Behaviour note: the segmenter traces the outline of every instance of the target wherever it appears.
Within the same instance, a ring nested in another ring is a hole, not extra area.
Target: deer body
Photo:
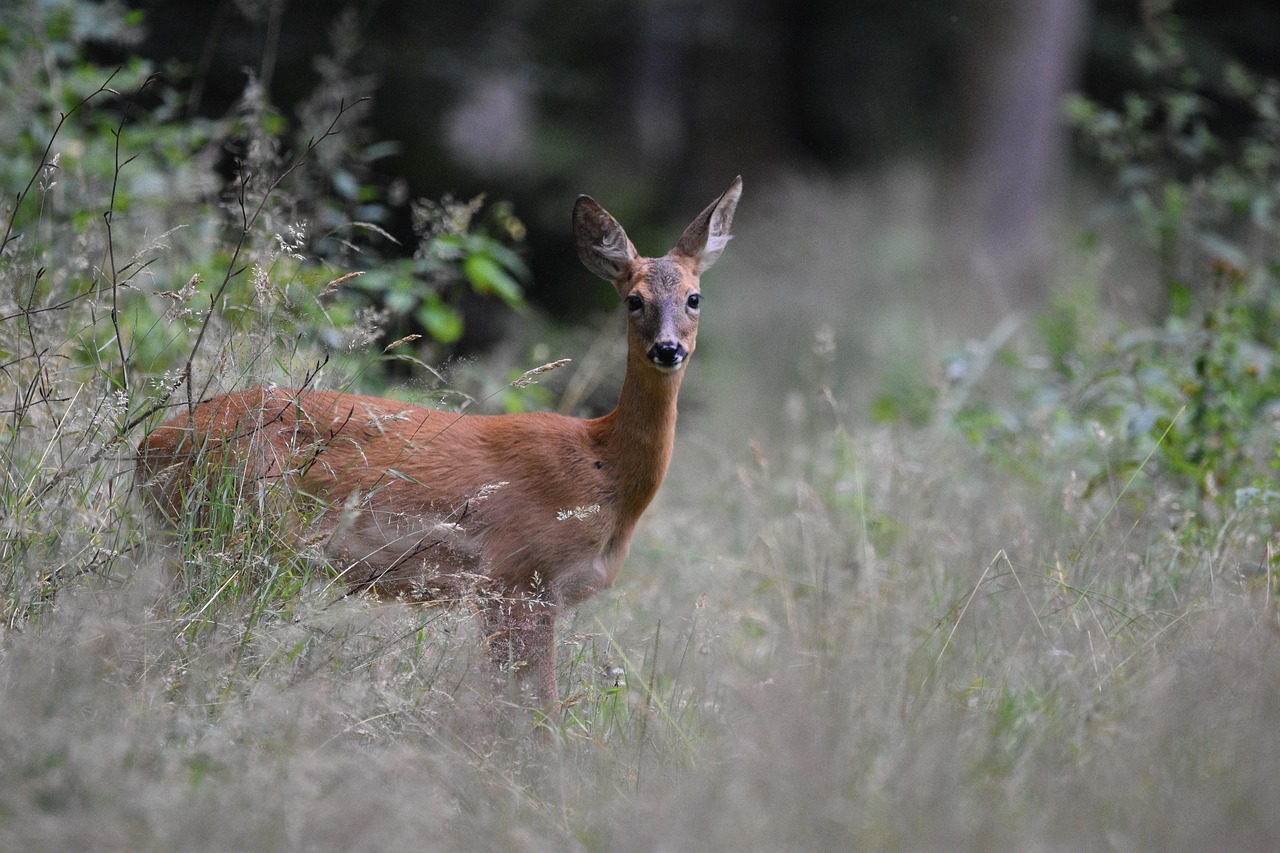
[[[384,399],[317,390],[251,389],[211,399],[156,428],[139,447],[138,476],[160,511],[173,518],[183,511],[197,481],[215,467],[231,471],[242,496],[301,495],[320,502],[316,531],[327,557],[348,585],[421,600],[450,599],[471,586],[481,586],[486,637],[494,660],[532,678],[543,702],[555,702],[554,627],[558,609],[576,604],[613,583],[628,552],[635,526],[664,479],[674,445],[677,396],[684,367],[695,347],[701,274],[723,250],[741,188],[740,178],[690,225],[674,249],[662,258],[641,258],[617,222],[589,197],[580,197],[574,209],[574,231],[580,256],[589,269],[613,283],[628,309],[628,361],[618,405],[609,415],[586,420],[548,413],[461,415]]]

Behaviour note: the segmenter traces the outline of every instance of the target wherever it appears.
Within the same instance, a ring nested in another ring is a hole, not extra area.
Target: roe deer
[[[494,663],[533,680],[540,702],[554,712],[558,702],[555,672],[554,626],[558,611],[612,585],[625,558],[637,523],[664,478],[673,448],[678,388],[697,336],[701,275],[724,250],[742,186],[740,177],[684,231],[674,248],[661,258],[641,258],[619,223],[589,196],[579,196],[573,211],[573,230],[580,258],[590,271],[614,284],[628,314],[628,354],[618,407],[608,415],[586,420],[549,413],[463,415],[377,398],[317,390],[257,388],[210,399],[156,428],[140,445],[136,476],[160,511],[172,520],[199,500],[197,487],[219,472],[232,476],[241,496],[260,500],[272,493],[320,501],[316,534],[329,560],[349,586],[418,600],[445,599],[477,582],[485,634]]]

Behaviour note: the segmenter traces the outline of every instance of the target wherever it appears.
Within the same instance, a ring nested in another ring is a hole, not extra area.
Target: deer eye
[[[626,297],[625,302],[628,310],[634,313],[640,311],[643,307],[643,299],[639,296],[635,294],[631,294]]]
[[[700,305],[701,298],[699,293],[691,293],[687,299],[687,305],[690,309],[697,310]]]

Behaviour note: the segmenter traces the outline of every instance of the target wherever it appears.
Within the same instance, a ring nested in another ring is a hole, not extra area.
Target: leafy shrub
[[[1020,341],[1013,319],[998,325],[989,338],[952,357],[945,366],[938,411],[944,422],[1000,462],[1034,479],[1066,466],[1080,475],[1090,492],[1100,488],[1137,499],[1144,484],[1159,484],[1181,493],[1186,518],[1216,523],[1245,514],[1267,526],[1275,517],[1276,430],[1280,420],[1280,370],[1275,354],[1280,338],[1280,147],[1280,82],[1257,78],[1236,64],[1202,70],[1191,63],[1174,19],[1166,11],[1151,18],[1147,37],[1135,47],[1134,60],[1146,86],[1124,95],[1116,108],[1076,95],[1066,109],[1084,147],[1101,164],[1115,192],[1107,211],[1127,211],[1152,246],[1167,300],[1163,311],[1148,325],[1128,327],[1099,309],[1086,291],[1063,294],[1037,320],[1029,341]],[[1227,110],[1249,117],[1242,136],[1224,139],[1214,126]],[[1079,250],[1084,257],[1096,251],[1097,239],[1087,235]]]

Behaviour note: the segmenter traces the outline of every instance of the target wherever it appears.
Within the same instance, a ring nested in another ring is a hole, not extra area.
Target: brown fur
[[[739,179],[697,218],[667,257],[641,259],[618,223],[592,200],[582,196],[575,207],[574,229],[580,255],[591,270],[612,280],[622,298],[640,297],[641,309],[629,311],[627,368],[617,409],[590,421],[546,413],[489,416],[459,415],[384,399],[317,390],[251,389],[212,399],[156,428],[140,445],[137,474],[156,506],[171,518],[183,512],[195,479],[228,468],[242,497],[260,497],[272,507],[271,495],[316,499],[323,508],[315,532],[325,544],[326,555],[349,585],[422,600],[453,597],[473,579],[488,593],[484,606],[485,631],[494,661],[531,675],[543,702],[555,702],[554,625],[558,611],[612,585],[627,554],[637,522],[663,481],[674,443],[677,397],[684,366],[695,345],[698,313],[688,300],[699,289],[699,277],[722,250],[742,186]],[[661,344],[684,353],[674,365],[658,363],[650,350]]]

